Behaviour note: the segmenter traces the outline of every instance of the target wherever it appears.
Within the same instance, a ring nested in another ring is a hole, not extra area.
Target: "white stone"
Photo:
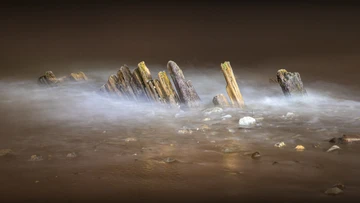
[[[212,107],[214,108],[210,108],[203,110],[204,115],[209,115],[217,113],[222,113],[223,111],[223,109],[219,107]]]
[[[334,145],[328,149],[327,152],[330,152],[341,149],[339,146],[335,145]]]
[[[225,118],[229,118],[233,117],[229,114],[223,116],[221,117],[227,119]]]
[[[242,126],[250,126],[256,124],[256,120],[254,118],[250,117],[244,117],[239,120],[239,125]]]

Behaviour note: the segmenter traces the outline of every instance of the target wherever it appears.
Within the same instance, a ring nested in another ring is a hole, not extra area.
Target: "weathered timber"
[[[243,98],[240,91],[234,75],[233,72],[230,62],[227,61],[221,64],[222,71],[224,75],[225,79],[227,83],[226,90],[230,99],[231,103],[233,107],[243,108],[245,106]]]
[[[59,81],[58,80],[55,75],[52,71],[46,71],[44,75],[40,77],[39,78],[38,80],[39,84],[51,86],[56,86]]]
[[[201,103],[200,97],[198,95],[190,81],[186,81],[182,71],[177,64],[173,61],[169,61],[167,65],[170,74],[178,94],[180,102],[184,104],[185,106],[190,108],[193,107],[199,107]]]
[[[328,142],[339,144],[345,144],[357,142],[360,142],[360,135],[344,135],[341,137],[337,138],[333,138]]]
[[[125,94],[126,94],[129,99],[137,101],[137,96],[134,91],[133,88],[134,86],[135,90],[137,90],[136,87],[133,77],[129,68],[125,65],[121,67],[117,73],[117,76],[119,80],[119,84],[121,87],[124,93]]]
[[[171,104],[169,105],[173,105],[177,106],[179,101],[178,96],[175,91],[172,84],[169,79],[165,71],[160,71],[158,74],[159,81],[161,85],[164,92],[164,95],[167,103]]]
[[[136,71],[138,71],[139,72],[144,85],[145,92],[150,101],[157,101],[157,95],[154,94],[153,87],[152,88],[150,83],[149,85],[149,81],[153,79],[152,78],[151,74],[144,61],[143,61],[138,64],[138,67]]]
[[[215,106],[224,107],[230,107],[230,105],[226,97],[226,96],[223,95],[223,94],[220,94],[216,95],[213,99],[213,103]]]
[[[278,84],[277,78],[269,78],[269,83],[272,84]]]
[[[107,83],[105,84],[105,88],[107,91],[107,92],[111,94],[112,93],[120,97],[124,97],[124,95],[120,89],[119,88],[119,80],[117,76],[113,74],[114,75],[109,76]]]
[[[165,93],[163,88],[159,80],[157,79],[156,79],[152,82],[154,82],[155,88],[156,91],[158,96],[159,96],[159,101],[162,103],[166,104],[167,102]]]
[[[142,82],[142,78],[140,72],[138,68],[134,69],[136,70],[133,70],[132,74],[134,81],[135,85],[136,83],[137,94],[138,98],[140,98],[145,101],[149,101],[149,97],[148,99],[145,89],[145,85],[143,81]]]
[[[46,71],[44,75],[40,77],[39,76],[38,82],[43,85],[53,86],[57,86],[60,83],[67,81],[77,81],[88,80],[87,76],[82,72],[75,73],[71,73],[69,76],[65,76],[58,78],[55,75],[52,71]]]
[[[288,71],[284,69],[281,69],[277,71],[277,80],[285,96],[289,97],[294,96],[303,96],[307,95],[306,91],[301,80],[300,74],[296,72],[295,73],[289,72]]]
[[[87,76],[82,72],[77,72],[79,73],[71,73],[69,77],[70,80],[75,81],[79,81],[88,80]]]
[[[156,87],[155,82],[152,78],[150,81],[149,79],[147,83],[150,89],[151,95],[153,95],[153,101],[160,102],[160,98],[157,91]]]
[[[104,96],[109,96],[109,94],[106,87],[106,84],[105,84],[101,86],[97,93],[98,93]]]

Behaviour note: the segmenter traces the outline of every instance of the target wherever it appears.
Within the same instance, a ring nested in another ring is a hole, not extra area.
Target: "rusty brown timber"
[[[123,99],[136,101],[141,100],[153,103],[157,103],[164,104],[171,107],[178,107],[182,104],[183,106],[188,108],[199,107],[201,101],[191,81],[185,79],[185,77],[182,71],[175,62],[169,61],[167,66],[175,87],[174,88],[165,71],[160,71],[158,74],[158,78],[153,78],[150,71],[143,60],[142,62],[138,63],[138,66],[132,73],[126,65],[122,66],[116,75],[110,76],[108,82],[99,89],[100,93],[107,93],[103,95],[116,95]]]
[[[88,79],[84,72],[72,73],[68,76],[64,76],[59,78],[58,79],[52,71],[46,71],[44,75],[38,78],[38,83],[42,85],[51,86],[56,86],[61,83],[67,81],[79,81],[88,80]]]

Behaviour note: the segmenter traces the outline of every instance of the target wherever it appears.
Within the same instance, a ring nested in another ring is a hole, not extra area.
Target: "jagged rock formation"
[[[179,107],[179,105],[190,108],[200,106],[200,98],[196,92],[190,81],[186,81],[181,69],[177,65],[174,61],[169,61],[167,66],[174,84],[176,88],[174,88],[165,71],[158,72],[158,79],[153,79],[150,71],[147,67],[144,61],[139,63],[137,68],[131,73],[130,69],[125,65],[120,68],[116,75],[111,75],[108,80],[107,83],[102,86],[99,91],[105,95],[114,95],[124,100],[139,101],[144,101],[153,103],[157,103],[172,107]]]
[[[222,94],[220,94],[216,95],[213,99],[213,103],[215,106],[224,107],[230,107],[230,105],[226,97]]]
[[[79,81],[88,80],[87,76],[82,72],[75,73],[71,73],[69,76],[65,76],[58,78],[56,78],[55,74],[51,71],[46,71],[44,75],[38,78],[38,80],[39,84],[49,86],[56,86],[60,83],[67,81]]]
[[[289,97],[294,96],[303,96],[307,95],[307,93],[305,89],[301,80],[300,74],[296,72],[294,73],[288,72],[288,71],[284,69],[281,69],[277,71],[277,80],[280,85],[285,96]]]

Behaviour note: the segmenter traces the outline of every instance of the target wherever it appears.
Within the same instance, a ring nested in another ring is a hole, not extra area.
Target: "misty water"
[[[341,202],[352,199],[358,203],[360,187],[360,163],[359,159],[360,143],[336,144],[342,149],[326,152],[334,143],[329,143],[330,138],[360,134],[360,75],[359,9],[355,6],[312,6],[308,3],[300,5],[257,5],[233,5],[220,2],[204,4],[199,2],[191,5],[161,4],[146,3],[142,6],[137,3],[119,1],[119,4],[65,5],[40,5],[33,2],[16,6],[1,5],[0,65],[0,202],[72,202],[77,201],[120,202],[160,200],[190,202],[199,202],[203,200],[245,202],[257,201],[298,202]],[[103,97],[95,92],[125,63],[133,70],[140,61],[145,61],[153,76],[166,68],[167,60],[174,60],[182,69],[186,78],[191,80],[203,103],[202,108],[186,111],[142,103],[134,103]],[[220,113],[205,115],[202,110],[213,107],[212,98],[219,93],[226,95],[225,81],[219,65],[226,60],[230,61],[246,105],[246,109],[225,109]],[[278,85],[269,83],[269,78],[274,78],[277,70],[283,68],[300,74],[309,96],[301,99],[286,99]],[[36,79],[50,69],[58,78],[81,70],[90,78],[87,82],[67,83],[54,88],[40,87]],[[344,194],[334,197],[326,195],[324,191],[338,183],[345,184]],[[252,128],[239,128],[239,118],[250,116],[258,120]],[[250,157],[253,152],[259,152],[261,157],[257,159]],[[297,144],[305,147],[304,151],[295,151]],[[273,145],[284,141],[285,146],[278,148]]]
[[[99,88],[116,69],[103,71],[97,70],[86,72],[90,81],[65,83],[57,87],[47,88],[39,86],[35,78],[26,80],[2,80],[0,87],[0,112],[3,116],[0,141],[0,149],[11,149],[15,156],[2,159],[2,172],[1,181],[6,181],[8,188],[18,188],[15,193],[23,194],[30,199],[38,194],[53,197],[57,187],[67,187],[63,195],[57,194],[58,198],[66,198],[71,190],[78,191],[80,198],[84,188],[75,188],[79,184],[98,195],[104,195],[111,191],[130,191],[126,197],[130,197],[137,191],[143,191],[146,197],[168,193],[191,194],[195,192],[197,196],[215,197],[224,196],[234,197],[241,196],[253,196],[255,190],[259,190],[264,197],[276,195],[281,191],[284,197],[300,197],[325,198],[323,190],[338,182],[348,185],[347,192],[355,194],[360,184],[351,174],[358,172],[360,164],[356,157],[360,151],[360,146],[356,144],[339,145],[341,149],[331,153],[325,152],[333,145],[327,141],[334,137],[340,137],[344,134],[351,135],[360,133],[360,103],[357,90],[345,86],[327,82],[307,81],[304,85],[308,93],[307,97],[290,99],[284,97],[279,85],[269,83],[268,79],[275,75],[261,74],[261,70],[251,71],[236,69],[235,73],[246,104],[246,109],[223,109],[223,112],[205,115],[203,109],[213,108],[212,97],[220,93],[226,94],[226,83],[219,68],[214,67],[207,69],[184,69],[185,76],[192,81],[202,101],[202,108],[191,110],[170,109],[157,104],[136,103],[105,97],[96,93]],[[256,125],[250,128],[239,128],[239,118],[250,116],[258,120]],[[166,68],[150,64],[149,67],[153,75]],[[88,181],[106,188],[106,192],[87,185]],[[43,161],[33,162],[28,160],[33,155],[41,156]],[[249,154],[260,152],[261,158],[254,161]],[[303,145],[306,149],[300,152],[293,149],[298,145]],[[33,186],[19,188],[17,181]],[[285,146],[281,148],[273,146],[279,142],[285,142]],[[254,185],[259,180],[263,181],[262,186]],[[9,194],[5,198],[12,199],[13,194]],[[70,157],[68,153],[74,153],[76,157]],[[286,184],[287,190],[280,190]],[[36,187],[42,188],[40,194]],[[15,173],[22,175],[14,178]],[[222,117],[231,114],[230,118]],[[273,184],[270,188],[266,184]]]

